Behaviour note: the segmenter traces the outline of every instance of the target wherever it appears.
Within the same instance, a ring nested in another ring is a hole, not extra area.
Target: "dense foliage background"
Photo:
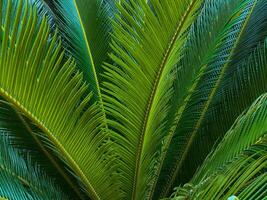
[[[261,0],[0,0],[0,137],[0,199],[108,199],[130,199],[134,200],[155,199],[264,199],[267,195],[267,96],[266,92],[267,66],[267,1]]]

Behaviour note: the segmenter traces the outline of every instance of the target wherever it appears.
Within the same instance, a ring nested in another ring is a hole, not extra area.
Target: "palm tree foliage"
[[[233,196],[243,199],[261,199],[266,196],[267,110],[266,80],[267,68],[267,2],[262,0],[54,0],[0,0],[1,41],[0,60],[0,146],[0,199],[160,199],[164,198],[177,199],[226,199]]]
[[[172,199],[185,199],[189,198],[206,199],[226,199],[233,194],[237,194],[242,199],[263,199],[266,195],[266,175],[267,169],[266,144],[266,118],[267,104],[266,102],[267,94],[265,93],[254,102],[251,107],[238,118],[220,143],[207,158],[199,170],[194,176],[190,183],[186,184],[183,188],[178,188]],[[248,137],[241,137],[245,134]]]
[[[7,197],[11,199],[23,200],[32,199],[45,199],[47,200],[55,198],[56,199],[69,199],[60,190],[54,183],[52,179],[48,177],[41,171],[39,166],[32,163],[29,155],[27,155],[27,159],[22,158],[19,151],[15,150],[13,147],[8,144],[7,135],[6,131],[1,130],[1,151],[0,155],[1,171],[0,175],[1,189],[0,187],[1,196]]]

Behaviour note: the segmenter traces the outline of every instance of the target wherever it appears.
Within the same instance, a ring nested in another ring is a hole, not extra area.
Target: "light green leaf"
[[[166,135],[166,130],[169,110],[170,112],[170,102],[173,92],[172,86],[174,78],[173,69],[178,59],[181,55],[179,50],[182,48],[187,36],[187,31],[198,12],[203,2],[202,0],[186,1],[175,0],[171,1],[166,0],[160,1],[144,1],[146,0],[134,1],[122,1],[118,4],[119,12],[117,19],[114,23],[114,35],[112,44],[112,48],[114,52],[111,57],[115,63],[114,65],[107,64],[104,78],[108,80],[103,84],[104,102],[108,113],[111,117],[109,125],[114,131],[113,135],[121,146],[119,153],[122,157],[123,183],[123,188],[128,198],[137,199],[152,198],[151,189],[154,183],[154,172],[157,167],[163,141]]]
[[[10,0],[2,4],[1,16],[3,17],[2,44],[0,55],[0,95],[12,104],[29,119],[38,126],[54,146],[51,148],[58,153],[59,157],[65,161],[79,179],[89,196],[94,199],[107,199],[115,193],[114,198],[119,198],[117,182],[113,177],[114,167],[114,160],[112,157],[111,143],[108,135],[104,128],[104,121],[102,111],[99,105],[90,103],[92,95],[86,93],[88,90],[87,84],[83,82],[82,74],[76,71],[75,64],[71,59],[65,62],[62,61],[64,54],[60,52],[61,48],[60,44],[57,44],[57,37],[49,35],[48,23],[45,17],[39,23],[37,19],[36,8],[29,7],[27,1],[21,0],[18,8],[13,9],[13,4]],[[14,11],[16,18],[11,21],[10,12]]]

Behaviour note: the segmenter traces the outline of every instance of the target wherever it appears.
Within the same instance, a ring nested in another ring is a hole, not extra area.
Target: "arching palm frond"
[[[48,148],[49,144],[50,145],[48,140],[38,127],[37,127],[24,117],[22,113],[18,112],[11,104],[3,99],[0,99],[0,131],[5,131],[9,138],[9,141],[15,148],[21,151],[26,153],[22,155],[26,160],[30,151],[31,160],[33,160],[37,164],[44,170],[45,170],[48,176],[53,177],[56,184],[60,185],[61,189],[71,198],[79,197],[83,200],[82,192],[80,191],[78,183],[75,183],[75,179],[71,175],[67,168],[65,171],[65,164],[59,160],[53,151]]]
[[[257,143],[265,136],[266,132],[267,114],[266,115],[267,109],[267,95],[264,94],[254,102],[252,106],[242,115],[238,118],[230,130],[226,134],[224,138],[220,143],[213,153],[205,162],[202,166],[193,180],[195,182],[199,181],[201,176],[203,178],[205,174],[213,174],[215,169],[217,169],[221,166],[237,156],[243,151],[247,149],[252,145]],[[223,153],[227,150],[227,154]]]
[[[203,65],[205,68],[197,81],[195,89],[188,94],[190,98],[186,98],[185,107],[178,107],[177,118],[174,135],[170,144],[168,153],[159,179],[157,191],[163,191],[161,197],[167,196],[173,185],[182,184],[189,180],[211,149],[215,143],[226,131],[237,116],[259,95],[267,89],[264,83],[266,71],[266,66],[264,61],[259,64],[251,63],[253,59],[261,60],[258,56],[254,54],[255,48],[259,43],[263,43],[266,33],[266,16],[259,16],[267,7],[265,1],[245,1],[236,8],[237,12],[231,19],[222,34],[221,44],[217,45],[217,50],[210,54],[211,60],[207,62],[207,66]],[[188,60],[184,64],[190,63],[192,54],[189,54]],[[203,51],[208,55],[207,48],[203,47]],[[261,57],[263,60],[266,54],[264,50]],[[254,69],[252,74],[247,72]],[[194,47],[190,45],[192,53]],[[262,49],[262,44],[257,48]],[[251,80],[250,85],[246,80]],[[250,56],[255,58],[246,59]],[[202,62],[207,61],[203,58]],[[239,99],[242,95],[242,100]]]
[[[61,46],[57,42],[57,36],[50,37],[47,19],[43,18],[39,23],[36,9],[31,7],[26,1],[20,0],[18,6],[14,7],[12,1],[7,1],[1,2],[1,15],[2,26],[1,35],[2,39],[0,55],[0,95],[7,101],[14,105],[17,110],[22,113],[36,125],[50,141],[54,145],[50,147],[57,153],[59,157],[65,161],[72,170],[86,190],[89,196],[96,199],[102,198],[106,198],[116,192],[115,198],[121,197],[117,192],[117,181],[113,179],[114,169],[111,144],[108,139],[109,137],[104,128],[104,121],[101,109],[98,104],[89,103],[92,96],[91,94],[87,95],[87,84],[83,82],[82,74],[76,71],[74,62],[70,59],[66,62],[61,62],[64,54],[60,52]]]
[[[112,45],[114,53],[111,57],[115,63],[114,65],[107,65],[105,74],[106,82],[104,82],[104,88],[106,109],[111,119],[109,125],[115,133],[113,135],[121,146],[121,149],[118,154],[121,155],[122,162],[121,167],[123,175],[124,190],[128,198],[137,199],[149,198],[148,196],[152,186],[154,178],[154,171],[157,167],[163,141],[166,135],[165,129],[166,129],[170,107],[170,100],[173,94],[172,85],[174,78],[172,71],[180,55],[179,53],[186,39],[188,28],[197,15],[199,9],[203,2],[202,0],[190,1],[147,1],[139,0],[141,1],[123,1],[118,6],[119,12],[116,23],[114,21],[114,35]]]
[[[267,170],[266,166],[267,160],[266,154],[267,148],[266,132],[267,122],[267,95],[265,94],[256,100],[250,108],[238,118],[230,130],[226,134],[223,140],[213,152],[207,158],[200,169],[190,183],[183,188],[177,188],[174,199],[184,199],[188,198],[199,199],[225,199],[233,195],[237,196],[241,199],[262,199],[266,194],[266,176]]]

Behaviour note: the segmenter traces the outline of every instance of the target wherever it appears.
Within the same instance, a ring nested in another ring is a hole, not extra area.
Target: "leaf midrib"
[[[92,195],[89,195],[95,199],[101,200],[100,199],[100,197],[88,179],[79,166],[72,157],[66,150],[63,145],[59,142],[57,138],[54,137],[52,132],[35,116],[30,112],[18,101],[14,98],[5,90],[1,87],[0,88],[0,95],[4,97],[5,99],[11,103],[20,111],[25,114],[25,116],[35,123],[44,133],[46,133],[51,142],[57,147],[62,154],[65,159],[70,165],[72,169],[79,177],[86,186],[88,190],[88,192]]]
[[[84,198],[81,194],[81,193],[77,187],[73,184],[71,180],[67,175],[61,168],[58,164],[56,160],[53,157],[45,148],[40,140],[34,133],[32,129],[20,113],[14,108],[15,111],[19,118],[22,122],[22,123],[28,131],[38,146],[45,155],[50,161],[57,170],[62,177],[63,177],[68,184],[78,196],[81,200],[85,199]]]
[[[166,64],[170,55],[175,44],[175,42],[178,38],[180,32],[181,32],[182,28],[194,5],[197,1],[198,0],[193,0],[186,11],[183,17],[181,18],[182,20],[178,25],[171,39],[168,47],[163,57],[163,60],[160,66],[159,71],[154,82],[153,88],[151,94],[149,98],[147,109],[145,114],[144,121],[141,134],[140,136],[139,145],[137,149],[135,172],[133,186],[132,199],[135,200],[136,198],[136,192],[139,176],[141,163],[140,163],[144,141],[145,134],[147,127],[148,121],[150,114],[151,109],[153,104],[156,92],[161,79],[161,76],[164,70]]]
[[[96,68],[93,57],[91,52],[92,52],[90,47],[89,40],[88,40],[86,32],[83,25],[83,21],[80,14],[76,1],[77,0],[73,0],[74,5],[78,16],[79,22],[80,22],[83,35],[86,46],[87,51],[90,59],[90,63],[92,64],[92,69],[96,86],[97,94],[98,99],[100,108],[101,108],[101,112],[103,113],[104,121],[104,125],[106,129],[108,129],[108,125],[106,121],[107,121],[106,111],[105,110],[100,87],[99,80],[97,74]]]
[[[188,141],[188,145],[187,145],[183,154],[178,164],[170,173],[171,179],[171,180],[167,182],[169,183],[165,189],[161,196],[166,196],[166,195],[171,188],[174,182],[178,172],[182,166],[187,155],[188,154],[191,147],[196,136],[196,134],[203,121],[205,117],[205,115],[212,101],[212,100],[216,93],[220,85],[225,73],[229,66],[230,60],[233,55],[233,54],[242,35],[244,30],[245,29],[250,18],[252,14],[258,0],[255,0],[250,12],[246,19],[242,28],[234,45],[226,62],[226,63],[223,67],[217,81],[216,81],[215,85],[210,94],[202,111],[198,121],[193,129],[191,136]]]
[[[92,66],[91,68],[92,68],[93,73],[96,84],[96,88],[98,97],[100,102],[102,103],[102,98],[101,94],[100,87],[96,70],[96,68],[93,57],[91,52],[92,52],[90,47],[88,38],[87,37],[86,30],[85,32],[83,21],[81,16],[77,5],[76,0],[73,0],[74,5],[76,10],[79,21],[81,25],[82,35],[83,33],[84,41],[86,46],[87,52],[89,56],[90,62]]]

